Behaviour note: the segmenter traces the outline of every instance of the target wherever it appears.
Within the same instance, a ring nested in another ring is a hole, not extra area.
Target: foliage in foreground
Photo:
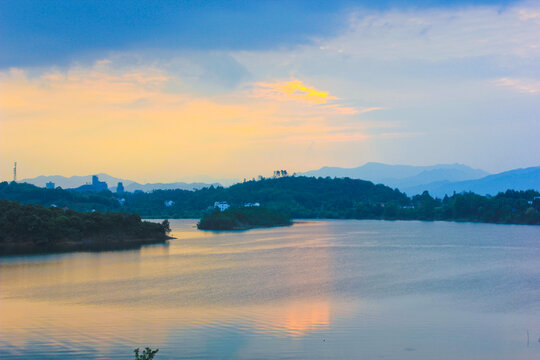
[[[224,211],[216,210],[211,213],[204,215],[197,225],[198,229],[211,230],[232,230],[247,229],[257,227],[286,226],[292,224],[290,217],[277,211],[261,207],[246,207],[229,209]]]

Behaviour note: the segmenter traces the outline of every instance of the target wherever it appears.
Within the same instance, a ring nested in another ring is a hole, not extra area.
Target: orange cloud
[[[330,100],[337,99],[333,96],[330,96],[328,92],[320,91],[312,87],[304,85],[300,80],[292,80],[283,82],[269,83],[262,82],[254,84],[256,87],[254,93],[255,96],[260,97],[270,98],[278,100],[298,100],[305,101],[317,104],[325,104]]]
[[[344,115],[350,115],[359,113],[359,111],[353,107],[347,107],[337,103],[330,103],[339,98],[329,95],[329,92],[317,90],[314,87],[305,85],[301,80],[294,79],[287,81],[280,81],[272,83],[264,82],[256,83],[252,93],[252,97],[262,98],[280,101],[298,101],[314,105],[320,105],[320,108]]]

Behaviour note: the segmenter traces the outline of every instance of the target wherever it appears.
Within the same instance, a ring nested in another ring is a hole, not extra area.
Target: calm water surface
[[[135,251],[84,253],[0,258],[0,359],[132,359],[132,348],[148,346],[161,349],[155,360],[184,358],[213,359],[508,359],[540,359],[540,227],[440,222],[314,221],[298,223],[292,227],[223,233],[201,232],[194,228],[195,220],[173,220],[170,224],[177,239],[166,245],[151,246]]]

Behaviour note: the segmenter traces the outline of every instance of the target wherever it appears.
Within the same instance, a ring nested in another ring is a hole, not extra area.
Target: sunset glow
[[[461,163],[494,171],[530,165],[539,149],[531,134],[539,132],[537,59],[540,55],[538,6],[532,2],[517,2],[498,10],[496,5],[407,9],[394,8],[377,11],[360,7],[336,13],[340,26],[332,31],[313,29],[309,37],[284,46],[262,40],[256,46],[247,40],[243,46],[192,46],[170,45],[169,34],[156,34],[160,50],[148,50],[148,42],[129,37],[130,47],[119,46],[128,39],[112,39],[119,43],[105,51],[98,48],[74,53],[80,44],[56,51],[57,61],[21,56],[23,43],[10,54],[6,49],[0,59],[0,176],[9,179],[13,162],[18,161],[21,179],[44,174],[80,175],[103,172],[140,181],[173,181],[204,176],[239,179],[268,174],[275,167],[303,171],[327,165],[351,167],[370,161],[423,164],[436,162]],[[457,151],[446,135],[454,131],[468,134]],[[489,127],[492,140],[478,148],[476,140]],[[429,150],[435,143],[441,147],[436,155]],[[463,113],[453,114],[456,108],[469,109]],[[511,131],[505,126],[511,117]]]

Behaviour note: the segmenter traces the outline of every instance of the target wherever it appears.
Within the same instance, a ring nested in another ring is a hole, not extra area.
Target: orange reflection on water
[[[187,331],[208,327],[219,328],[234,326],[269,335],[299,337],[309,332],[328,327],[330,323],[330,302],[291,302],[278,305],[274,304],[229,308],[212,307],[166,308],[92,305],[82,304],[68,304],[11,299],[2,299],[0,303],[0,340],[17,347],[24,347],[28,341],[42,341],[64,343],[83,341],[86,345],[101,348],[111,342],[145,343],[159,345],[166,340],[170,331],[180,327]],[[347,312],[346,306],[340,306],[340,312]]]
[[[78,254],[41,262],[2,264],[0,277],[0,340],[22,348],[27,341],[57,341],[63,343],[78,342],[105,349],[105,345],[120,342],[160,345],[168,339],[172,331],[204,331],[207,327],[226,332],[230,327],[273,336],[298,337],[332,326],[330,322],[353,310],[348,304],[338,303],[331,297],[332,271],[332,255],[326,242],[328,237],[325,226],[309,225],[314,234],[304,233],[297,239],[293,228],[280,230],[277,236],[270,230],[257,230],[252,232],[213,234],[186,230],[178,240],[174,240],[167,246],[146,247],[138,251],[101,254]]]
[[[307,301],[299,301],[297,302],[290,302],[278,307],[269,307],[260,312],[259,308],[259,315],[254,318],[254,327],[260,331],[277,335],[293,336],[294,337],[303,336],[308,332],[328,327],[330,324],[330,301],[311,302]]]
[[[315,329],[319,327],[328,326],[330,322],[330,306],[329,302],[322,302],[320,303],[314,303],[292,304],[286,311],[286,319],[285,328],[293,335],[303,335],[308,330]]]

